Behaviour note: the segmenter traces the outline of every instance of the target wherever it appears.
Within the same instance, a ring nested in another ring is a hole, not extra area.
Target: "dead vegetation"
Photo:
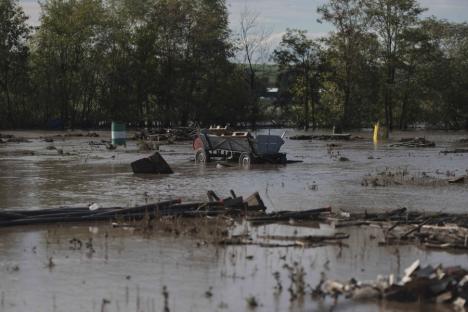
[[[425,172],[411,174],[407,168],[398,168],[394,169],[386,168],[386,169],[372,174],[370,173],[363,177],[361,184],[363,186],[381,187],[406,185],[423,186],[442,186],[447,185],[450,183],[456,183],[463,182],[464,178],[460,177],[453,178],[454,174],[448,172],[447,174],[448,179],[432,176]]]
[[[383,239],[378,245],[411,244],[427,248],[468,250],[468,214],[430,213],[425,213],[414,211],[409,211],[405,208],[402,208],[382,213],[336,213],[328,219],[334,223],[335,227],[340,228],[351,226],[373,226],[381,229]]]
[[[426,138],[420,137],[417,137],[413,138],[403,138],[397,143],[392,144],[389,146],[394,147],[410,147],[414,148],[415,147],[417,148],[434,147],[436,146],[435,142],[427,140]]]

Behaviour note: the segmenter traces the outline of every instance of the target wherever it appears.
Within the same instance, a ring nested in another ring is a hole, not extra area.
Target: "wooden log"
[[[99,210],[95,210],[94,216],[109,215],[117,214],[134,213],[143,212],[152,210],[156,210],[176,204],[181,203],[180,199],[175,199],[177,200],[170,200],[162,202],[156,204],[152,204],[134,207],[128,208],[121,208],[103,212],[99,212]]]
[[[71,215],[49,216],[40,216],[4,221],[0,221],[0,227],[25,225],[46,224],[58,223],[81,222],[108,221],[116,220],[131,221],[135,221],[147,218],[152,219],[159,216],[194,216],[203,214],[206,215],[217,215],[226,213],[224,209],[198,210],[199,204],[189,204],[191,205],[179,206],[170,206],[162,207],[158,210],[155,209],[145,210],[140,209],[131,211],[132,210],[122,209],[115,211],[98,214],[82,215]]]
[[[0,220],[11,220],[20,218],[24,218],[25,216],[26,215],[22,214],[14,212],[10,212],[6,211],[7,212],[0,211]]]
[[[299,236],[295,236],[273,235],[263,235],[265,236],[259,235],[258,237],[263,239],[278,240],[297,241],[318,242],[330,240],[341,240],[349,238],[349,234],[345,233],[336,233],[332,235],[315,235]]]
[[[61,207],[59,208],[49,208],[45,209],[27,210],[6,210],[3,212],[22,214],[20,215],[32,216],[42,214],[54,213],[67,212],[86,211],[90,211],[88,207]],[[115,209],[120,207],[110,207],[108,208],[102,208],[99,210],[106,209]]]
[[[303,211],[283,211],[275,212],[261,216],[257,217],[253,217],[247,218],[248,221],[255,222],[261,222],[282,221],[296,219],[301,220],[318,218],[321,214],[326,213],[331,213],[331,207],[326,207],[328,208],[323,208],[307,210]]]

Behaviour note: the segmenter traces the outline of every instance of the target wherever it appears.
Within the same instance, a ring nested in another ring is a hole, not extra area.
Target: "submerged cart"
[[[286,153],[279,153],[280,149],[284,142],[281,136],[275,135],[258,135],[254,138],[250,132],[233,132],[229,131],[225,128],[200,129],[195,137],[193,143],[193,147],[195,154],[195,160],[200,163],[204,163],[214,159],[218,159],[236,161],[243,166],[247,166],[253,163],[264,163],[283,164],[287,162]]]

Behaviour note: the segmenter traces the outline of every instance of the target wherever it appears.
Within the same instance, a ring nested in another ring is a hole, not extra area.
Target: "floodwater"
[[[113,228],[106,224],[38,226],[0,229],[0,311],[164,311],[163,285],[167,287],[169,311],[328,311],[334,305],[330,300],[318,301],[311,298],[311,289],[318,284],[322,272],[329,278],[344,280],[354,277],[360,280],[375,279],[379,274],[400,273],[417,258],[424,264],[468,265],[468,253],[454,254],[424,250],[413,246],[378,246],[379,229],[344,229],[350,236],[343,246],[328,246],[313,248],[265,248],[257,246],[235,246],[223,247],[209,243],[209,235],[174,234],[162,231],[147,233],[120,228]],[[95,202],[103,206],[129,206],[171,198],[190,200],[204,200],[209,189],[224,197],[232,188],[237,194],[246,196],[258,190],[269,210],[294,210],[324,207],[353,211],[394,209],[399,207],[428,211],[466,212],[468,199],[468,184],[435,186],[414,184],[377,187],[360,185],[364,176],[387,170],[406,170],[411,174],[447,179],[447,174],[464,175],[468,167],[468,154],[440,154],[445,149],[468,148],[468,144],[456,143],[459,139],[468,137],[468,133],[424,132],[393,133],[393,138],[423,136],[436,142],[436,148],[412,148],[390,147],[388,142],[375,145],[371,142],[371,132],[352,133],[364,139],[346,142],[304,141],[287,140],[282,150],[288,154],[288,159],[302,160],[302,163],[279,166],[255,166],[248,170],[236,166],[217,168],[216,163],[204,167],[194,163],[190,142],[161,146],[161,153],[176,172],[169,176],[138,176],[131,173],[129,163],[147,154],[138,152],[135,143],[130,141],[127,147],[108,152],[104,146],[88,145],[89,140],[98,142],[106,137],[57,139],[51,144],[35,138],[28,143],[0,144],[0,209],[32,209],[86,205]],[[450,311],[450,307],[433,305],[421,306],[368,302],[351,302],[341,298],[334,311],[401,311],[415,309]],[[312,227],[270,226],[253,227],[247,224],[233,225],[233,232],[253,235],[334,233],[328,225]],[[291,283],[289,267],[304,268],[307,294],[292,301],[289,290]],[[338,144],[332,154],[348,157],[351,161],[341,162],[326,149],[329,143]],[[37,137],[53,133],[15,132],[17,136]],[[81,250],[69,242],[74,237],[84,242]],[[249,308],[246,302],[249,297],[255,298],[259,307]],[[274,272],[278,272],[282,290],[275,289]],[[47,148],[50,144],[63,151],[63,155]],[[196,226],[210,229],[209,220]],[[288,129],[286,137],[297,133]],[[281,130],[271,132],[281,134]]]

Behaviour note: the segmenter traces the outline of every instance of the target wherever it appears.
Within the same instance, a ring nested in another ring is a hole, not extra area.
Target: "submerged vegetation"
[[[32,27],[17,0],[0,0],[0,123],[3,128],[26,127],[52,127],[56,128],[97,127],[104,121],[117,120],[135,123],[146,121],[164,124],[212,123],[251,124],[266,121],[309,127],[335,126],[343,129],[366,126],[379,121],[390,129],[397,127],[401,129],[420,123],[451,129],[468,128],[468,24],[421,17],[424,10],[416,0],[330,0],[318,8],[320,22],[332,24],[333,30],[323,38],[312,39],[304,30],[288,29],[279,46],[270,54],[266,46],[267,33],[261,31],[255,15],[247,12],[242,16],[239,35],[229,28],[227,7],[224,0],[151,0],[139,1],[117,0],[47,0],[43,2],[39,27]],[[272,95],[267,92],[268,87],[278,87],[278,92]]]

